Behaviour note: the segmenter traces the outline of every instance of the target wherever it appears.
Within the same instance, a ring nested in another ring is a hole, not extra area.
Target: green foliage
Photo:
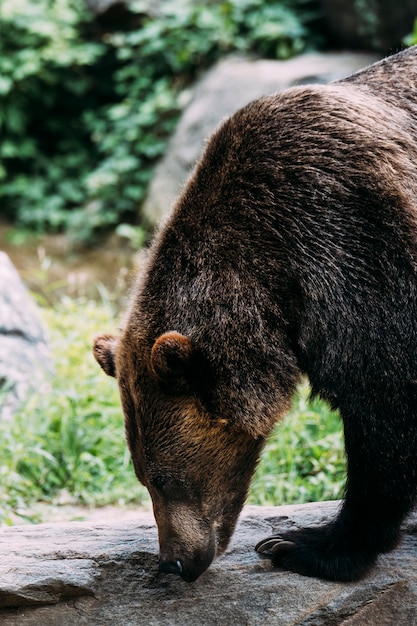
[[[11,523],[16,514],[28,520],[36,519],[30,507],[35,501],[58,502],[62,494],[68,494],[74,502],[93,505],[139,503],[149,498],[147,493],[134,476],[125,441],[123,421],[116,381],[104,375],[91,355],[91,338],[100,331],[116,328],[116,315],[111,302],[105,297],[100,304],[81,298],[77,300],[63,299],[53,308],[42,309],[51,340],[54,360],[54,375],[50,383],[50,389],[32,397],[11,422],[0,423],[0,523]],[[332,499],[342,496],[345,470],[340,420],[322,401],[308,399],[308,385],[300,385],[289,415],[278,426],[268,442],[252,484],[248,502],[260,504],[280,504]]]
[[[147,16],[144,2],[132,1],[129,6],[135,18],[133,29],[113,33],[103,32],[86,9],[84,0],[2,0],[2,36],[0,40],[0,128],[3,139],[0,149],[0,200],[2,211],[20,226],[38,230],[68,228],[80,239],[86,239],[98,229],[124,221],[134,221],[156,160],[162,153],[180,111],[183,91],[199,72],[226,53],[238,51],[276,58],[284,58],[302,51],[309,36],[306,24],[312,18],[315,0],[274,0],[219,0],[210,4],[171,0],[160,4],[158,17]]]
[[[0,200],[4,212],[12,216],[19,223],[31,226],[57,228],[66,223],[68,210],[79,205],[86,198],[81,174],[94,166],[94,146],[90,145],[89,134],[82,120],[85,97],[100,100],[99,88],[96,92],[92,89],[92,68],[103,54],[103,46],[97,43],[83,41],[79,34],[84,20],[88,19],[83,0],[58,0],[54,3],[43,0],[2,0],[2,36],[0,40],[0,95],[2,103],[0,115],[0,128],[3,139],[0,148]]]
[[[404,44],[407,46],[412,46],[417,44],[417,18],[414,23],[413,31],[408,35],[404,38]]]

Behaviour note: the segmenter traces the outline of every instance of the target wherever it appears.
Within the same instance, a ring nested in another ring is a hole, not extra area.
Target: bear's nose
[[[181,575],[183,572],[183,567],[181,561],[177,559],[176,561],[166,561],[159,558],[159,572],[167,574],[177,574]]]
[[[176,561],[166,561],[162,559],[159,559],[159,572],[166,574],[176,574],[180,575],[183,580],[187,582],[194,582],[201,574],[207,567],[207,564],[202,567],[193,568],[189,567],[184,567],[181,561],[177,559]]]

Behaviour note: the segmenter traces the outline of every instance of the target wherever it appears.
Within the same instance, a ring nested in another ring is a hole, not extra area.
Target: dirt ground
[[[52,505],[44,503],[37,503],[33,508],[34,512],[40,515],[42,522],[47,523],[79,521],[84,521],[94,523],[121,523],[127,521],[132,521],[153,518],[152,510],[151,506],[142,505],[134,507],[130,506],[106,506],[94,508],[72,505]]]
[[[104,286],[109,294],[122,294],[127,291],[136,270],[140,264],[140,256],[130,245],[128,240],[114,235],[102,238],[93,245],[81,247],[62,234],[55,234],[43,236],[17,233],[7,224],[0,222],[0,250],[7,254],[29,289],[40,294],[48,301],[65,294],[72,297],[85,296],[95,298],[99,296],[100,286]]]

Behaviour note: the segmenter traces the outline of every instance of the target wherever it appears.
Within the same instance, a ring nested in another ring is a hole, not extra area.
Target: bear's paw
[[[373,550],[371,552],[354,545],[356,541],[351,541],[342,533],[337,533],[333,524],[320,527],[314,527],[286,532],[270,536],[259,542],[255,548],[258,553],[265,557],[270,558],[273,566],[283,568],[304,575],[334,581],[347,582],[357,580],[364,576],[374,564],[377,556]]]

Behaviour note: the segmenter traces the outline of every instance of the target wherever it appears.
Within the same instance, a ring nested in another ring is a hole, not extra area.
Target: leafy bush
[[[3,211],[19,223],[42,228],[46,226],[57,228],[66,222],[69,209],[79,206],[85,199],[84,174],[93,167],[96,160],[95,150],[82,119],[87,97],[92,100],[90,107],[96,105],[100,99],[100,86],[94,86],[92,67],[103,57],[104,49],[102,45],[81,40],[80,29],[87,16],[82,0],[58,0],[52,3],[45,0],[5,0],[2,4],[2,36],[0,40],[0,96],[2,100],[0,119],[3,140],[0,147],[0,175],[1,187],[0,195]]]
[[[414,26],[412,32],[404,38],[404,44],[407,46],[412,46],[417,44],[417,18],[414,23]]]
[[[36,501],[57,502],[62,493],[69,494],[74,502],[92,505],[138,503],[148,500],[148,494],[135,478],[126,445],[122,415],[116,381],[104,375],[91,355],[91,337],[102,330],[116,328],[116,316],[112,304],[106,299],[100,304],[81,298],[75,301],[65,298],[53,308],[44,308],[43,313],[52,343],[55,372],[49,393],[33,397],[14,418],[13,423],[0,423],[0,522],[12,523],[14,513],[33,521],[34,515],[30,507]],[[337,498],[342,495],[345,470],[340,420],[322,401],[308,399],[308,385],[300,386],[289,415],[276,428],[267,445],[252,483],[249,502],[260,504],[284,504]]]
[[[136,19],[134,29],[110,33],[102,31],[86,9],[84,0],[2,0],[3,24],[0,53],[0,95],[3,104],[0,119],[3,140],[0,149],[0,200],[3,212],[19,225],[39,230],[69,228],[80,238],[88,238],[95,230],[124,221],[134,221],[156,159],[161,156],[179,114],[182,91],[199,72],[225,54],[233,51],[248,52],[273,58],[284,58],[303,50],[310,35],[306,23],[312,18],[315,0],[274,0],[219,0],[210,4],[171,0],[160,4],[158,17],[146,16],[142,2],[132,1],[129,6]]]

